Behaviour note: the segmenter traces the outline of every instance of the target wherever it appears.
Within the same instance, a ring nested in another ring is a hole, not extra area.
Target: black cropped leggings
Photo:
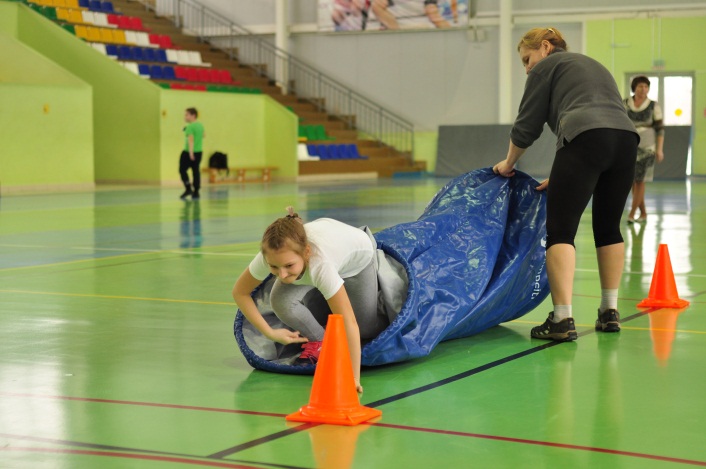
[[[634,176],[638,139],[636,133],[615,129],[593,129],[580,134],[557,152],[551,171],[547,197],[547,249],[555,244],[573,244],[581,217],[589,201],[593,197],[592,213],[595,247],[600,247],[623,242],[620,228],[620,224],[626,201],[631,189]]]

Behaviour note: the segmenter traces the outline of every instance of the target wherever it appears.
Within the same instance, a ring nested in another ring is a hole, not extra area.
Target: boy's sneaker
[[[188,196],[192,195],[192,192],[190,188],[187,188],[183,194],[181,194],[180,199],[185,200]]]
[[[566,318],[557,323],[553,322],[554,312],[550,312],[546,321],[542,325],[531,328],[531,337],[539,339],[561,341],[572,341],[578,338],[573,318]]]
[[[308,342],[303,344],[302,347],[303,350],[300,356],[295,360],[294,365],[306,365],[313,364],[315,365],[318,361],[322,345],[321,340],[316,342]]]
[[[598,318],[595,324],[595,328],[597,331],[608,332],[620,332],[620,317],[619,312],[615,309],[611,309],[604,311],[606,312],[601,313],[599,308],[598,313]]]

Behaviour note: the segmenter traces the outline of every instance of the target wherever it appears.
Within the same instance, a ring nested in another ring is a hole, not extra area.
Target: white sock
[[[599,310],[602,313],[610,309],[617,309],[618,293],[618,289],[601,289],[601,302]]]
[[[572,305],[554,305],[554,311],[553,322],[558,323],[564,319],[572,317]]]

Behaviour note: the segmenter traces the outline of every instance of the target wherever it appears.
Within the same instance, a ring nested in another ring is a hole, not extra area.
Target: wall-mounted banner
[[[422,29],[462,27],[468,25],[469,0],[319,0],[319,11],[318,20],[319,30],[323,32],[366,31]]]

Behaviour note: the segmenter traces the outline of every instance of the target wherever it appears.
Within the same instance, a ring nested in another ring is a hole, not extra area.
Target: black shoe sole
[[[532,338],[544,340],[551,340],[559,342],[564,342],[573,341],[577,340],[578,336],[577,331],[567,331],[569,332],[558,333],[554,333],[546,335],[538,336],[531,334]]]
[[[620,332],[621,328],[620,327],[620,323],[616,322],[601,323],[597,321],[595,327],[596,331],[612,333],[616,332]]]

